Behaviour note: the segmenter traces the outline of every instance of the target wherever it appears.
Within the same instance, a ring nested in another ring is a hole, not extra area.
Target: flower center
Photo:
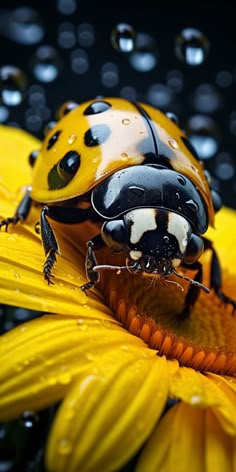
[[[152,348],[158,350],[159,355],[164,355],[170,359],[177,359],[180,365],[188,366],[200,371],[209,371],[221,374],[236,375],[236,320],[232,313],[232,307],[223,305],[213,291],[209,294],[201,292],[199,298],[187,319],[180,316],[189,285],[186,281],[174,278],[167,280],[142,274],[135,274],[123,269],[119,275],[113,271],[104,271],[101,278],[101,288],[107,302],[113,311],[115,317],[132,334],[141,338]],[[230,295],[234,293],[232,276],[224,272],[224,291]],[[204,285],[209,286],[209,261],[206,254],[204,264]],[[125,263],[116,256],[113,265]],[[186,274],[192,278],[195,272],[191,271]]]

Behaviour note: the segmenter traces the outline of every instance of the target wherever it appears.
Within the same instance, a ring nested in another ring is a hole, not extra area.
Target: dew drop
[[[71,15],[76,12],[77,4],[76,0],[57,0],[57,8],[59,12],[63,15]]]
[[[111,33],[111,43],[113,48],[118,51],[124,53],[129,53],[134,50],[135,43],[136,33],[134,29],[130,24],[126,23],[120,23],[115,26]]]
[[[123,120],[122,118],[122,123],[125,125],[129,125],[130,123],[130,119],[128,118],[124,118]]]
[[[22,415],[21,420],[20,420],[22,425],[27,429],[31,429],[36,425],[39,420],[39,416],[33,411],[28,410],[30,411],[25,411]]]
[[[0,123],[2,123],[6,122],[9,116],[9,111],[5,106],[1,106],[0,104]]]
[[[182,91],[184,86],[183,75],[181,71],[177,70],[171,70],[167,72],[166,81],[167,86],[173,91],[178,93]]]
[[[171,148],[175,150],[179,148],[178,144],[176,140],[172,138],[169,138],[168,140],[168,144],[169,144]]]
[[[59,46],[64,49],[69,49],[74,47],[76,43],[76,41],[75,28],[73,24],[69,22],[64,22],[59,25],[58,30],[58,36],[57,41]]]
[[[218,150],[219,142],[219,131],[217,126],[215,122],[211,117],[204,115],[197,114],[190,117],[186,124],[186,130],[190,141],[193,146],[196,150],[199,157],[204,160],[212,158]]]
[[[231,86],[233,82],[233,77],[231,72],[226,70],[222,70],[218,72],[216,76],[216,83],[219,87],[223,88],[227,88]]]
[[[68,439],[64,438],[58,442],[58,453],[62,455],[66,455],[70,453],[72,448],[71,442]]]
[[[140,72],[148,72],[154,69],[158,62],[158,52],[156,40],[153,37],[146,33],[138,33],[136,37],[135,48],[130,55],[129,58],[130,65],[136,70]]]
[[[202,64],[205,60],[208,55],[210,47],[209,41],[207,37],[203,33],[197,29],[193,28],[185,28],[176,36],[175,41],[175,53],[177,58],[182,62],[188,65],[193,66],[198,66]]]
[[[89,69],[89,60],[87,52],[82,49],[76,49],[71,52],[70,58],[70,62],[72,71],[76,74],[81,75],[85,74]]]
[[[226,152],[220,152],[216,157],[214,165],[214,172],[217,178],[221,180],[226,181],[234,177],[235,173],[235,165],[234,160],[231,154]]]
[[[163,84],[157,83],[159,84],[152,84],[152,85],[148,87],[147,94],[147,100],[153,105],[157,107],[165,109],[166,108],[170,106],[173,97],[172,92],[169,88],[169,87]]]
[[[119,70],[116,64],[111,62],[110,62],[103,64],[103,65],[101,69],[101,81],[104,86],[110,88],[117,86],[119,82]]]
[[[78,41],[81,47],[88,48],[92,46],[95,42],[95,31],[93,25],[89,23],[84,22],[78,25]]]
[[[126,161],[128,158],[128,154],[124,152],[122,152],[121,155],[123,161]]]
[[[78,136],[75,134],[71,134],[68,139],[68,144],[73,144],[76,140]]]
[[[0,30],[3,35],[9,39],[19,44],[28,45],[33,45],[39,43],[43,39],[44,35],[44,28],[42,20],[40,16],[36,10],[29,7],[24,6],[15,9],[11,12],[7,12],[4,14],[1,13]]]
[[[22,70],[15,66],[11,65],[6,65],[0,68],[0,96],[2,101],[4,105],[11,106],[17,106],[22,102],[25,97],[27,85],[27,81],[26,76]]]
[[[205,83],[197,86],[190,98],[193,107],[199,112],[208,113],[212,113],[216,111],[221,107],[222,103],[222,97],[217,88],[211,84]]]
[[[41,82],[48,83],[54,81],[58,76],[62,66],[62,61],[60,55],[56,49],[52,46],[48,45],[42,45],[36,49],[34,56],[31,59],[31,65],[35,78]]]

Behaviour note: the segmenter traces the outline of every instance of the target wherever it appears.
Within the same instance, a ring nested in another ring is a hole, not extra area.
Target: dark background
[[[178,115],[182,127],[188,131],[188,121],[193,115],[200,114],[210,118],[214,121],[207,130],[200,130],[202,135],[213,133],[218,146],[212,157],[205,160],[205,165],[218,180],[218,185],[226,205],[235,207],[236,188],[235,180],[236,105],[236,32],[233,9],[233,2],[216,2],[212,1],[198,2],[175,2],[147,0],[140,3],[129,1],[66,0],[67,4],[74,3],[74,11],[70,14],[63,14],[60,10],[60,0],[23,2],[0,0],[0,67],[7,65],[15,65],[23,71],[27,78],[27,84],[22,102],[16,106],[4,106],[8,111],[8,117],[1,121],[5,124],[22,127],[41,139],[46,123],[53,118],[60,104],[68,100],[74,100],[78,103],[97,96],[125,96],[152,103],[149,92],[151,87],[159,85],[162,96],[171,92],[166,104],[161,97],[155,105],[164,111],[172,111]],[[156,42],[156,51],[157,63],[153,70],[140,72],[134,69],[129,62],[129,55],[120,52],[113,48],[110,39],[112,29],[120,22],[126,22],[132,25],[137,33],[143,32],[151,35]],[[202,65],[192,67],[179,60],[175,54],[175,39],[182,29],[188,27],[197,28],[209,39],[210,51]],[[11,38],[9,32],[11,25],[6,19],[8,14],[25,5],[36,11],[44,34],[40,41],[34,44],[23,44]],[[33,61],[37,48],[42,45],[49,45],[54,47],[59,55],[59,73],[55,80],[45,83],[35,78]],[[205,84],[211,86],[219,103],[215,108],[202,110],[195,106],[193,98],[199,87]],[[58,36],[61,25],[66,22],[74,31],[75,42],[73,46],[66,48],[58,44]],[[88,70],[84,73],[75,73],[71,67],[71,54],[78,49],[87,56]],[[95,42],[90,46],[81,44],[78,33],[78,29],[82,23],[89,23],[94,31]],[[108,87],[102,81],[102,69],[107,63],[111,63],[117,67],[119,78]],[[42,110],[30,101],[30,94],[36,83],[43,89],[44,101]],[[182,83],[181,90],[169,89],[168,78],[173,72],[181,77]],[[229,83],[220,83],[217,77],[224,71],[229,79]]]

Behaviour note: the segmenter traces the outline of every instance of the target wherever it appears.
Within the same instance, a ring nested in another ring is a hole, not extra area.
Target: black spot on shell
[[[55,132],[48,141],[47,147],[45,148],[48,150],[52,148],[57,141],[62,131],[60,130],[59,130]]]
[[[86,146],[91,147],[97,146],[103,144],[108,138],[111,132],[110,128],[107,125],[103,124],[99,124],[93,126],[87,130],[84,136],[84,142]]]
[[[49,190],[53,190],[62,188],[66,186],[73,178],[76,174],[80,166],[80,155],[76,151],[70,150],[72,151],[67,152],[63,157],[57,164],[53,166],[48,175],[48,182]]]
[[[90,115],[102,113],[109,109],[111,106],[112,105],[105,101],[95,101],[86,108],[83,113],[85,115]]]
[[[39,150],[35,150],[33,151],[32,151],[28,158],[30,166],[33,167],[36,161],[38,155],[40,151]]]

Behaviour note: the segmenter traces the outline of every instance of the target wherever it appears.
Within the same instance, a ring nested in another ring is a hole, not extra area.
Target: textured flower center
[[[189,283],[181,280],[172,278],[167,281],[159,278],[155,278],[141,274],[131,274],[128,270],[124,270],[119,274],[113,271],[107,271],[102,274],[101,288],[107,302],[113,311],[115,318],[128,330],[134,335],[140,337],[152,348],[158,350],[159,354],[171,359],[177,359],[181,365],[188,366],[200,371],[209,371],[221,374],[236,375],[236,317],[232,315],[232,307],[223,305],[213,291],[209,294],[201,293],[189,317],[185,318],[181,317],[181,313]],[[228,275],[224,272],[224,290],[229,294],[234,294],[233,283]],[[204,266],[204,283],[209,286],[209,261],[206,254]],[[195,272],[188,272],[188,276],[193,277]],[[117,264],[117,258],[114,258],[114,263]]]

